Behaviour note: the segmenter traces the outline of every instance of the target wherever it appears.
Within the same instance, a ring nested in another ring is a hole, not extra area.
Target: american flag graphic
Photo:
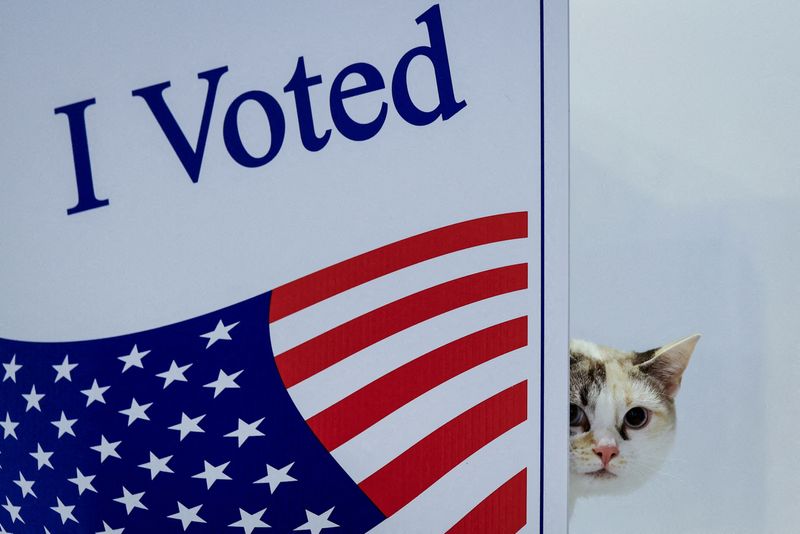
[[[528,346],[528,314],[534,304],[528,289],[528,214],[519,212],[480,218],[432,230],[356,256],[279,287],[270,292],[204,316],[147,331],[105,339],[59,343],[34,343],[0,339],[0,433],[0,532],[70,533],[257,532],[363,533],[518,532],[526,526],[528,463],[535,449],[527,423],[528,381],[536,364]]]

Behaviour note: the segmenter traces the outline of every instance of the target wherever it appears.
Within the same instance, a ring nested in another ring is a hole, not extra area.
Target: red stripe
[[[482,330],[456,340],[423,355],[385,375],[309,419],[308,424],[328,450],[334,449],[404,405],[435,387],[464,372],[496,357],[527,345],[527,317],[520,317]]]
[[[455,224],[420,234],[376,249],[336,264],[279,287],[272,291],[269,322],[273,322],[330,297],[371,280],[426,260],[457,251],[485,244],[528,237],[527,212],[516,212],[485,217]]]
[[[398,332],[443,313],[491,297],[527,288],[527,264],[516,264],[473,274],[437,285],[390,303],[351,320],[276,356],[276,364],[287,388],[293,386],[362,349]]]
[[[526,493],[527,469],[523,470],[509,480],[492,493],[448,531],[447,534],[481,534],[485,533],[508,534],[514,534],[520,531],[526,524]]]
[[[490,442],[525,420],[527,416],[527,382],[523,381],[478,404],[437,429],[362,482],[358,485],[386,516],[392,515],[420,494],[457,465]]]

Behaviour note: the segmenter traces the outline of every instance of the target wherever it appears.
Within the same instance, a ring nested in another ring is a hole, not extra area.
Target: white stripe
[[[454,525],[490,494],[526,467],[526,459],[531,458],[534,445],[530,424],[526,422],[513,428],[484,447],[460,464],[399,511],[371,530],[369,534],[419,534],[444,533]]]
[[[487,327],[522,316],[531,311],[533,305],[529,291],[518,291],[487,299],[452,311],[419,324],[383,340],[345,359],[289,389],[289,393],[302,415],[307,419],[389,372],[414,359],[449,342]]]
[[[525,262],[530,255],[530,242],[524,238],[480,246],[449,254],[408,267],[353,288],[279,320],[270,325],[273,353],[277,355],[333,328],[379,307],[427,288],[464,276],[490,269]]]
[[[490,397],[520,382],[529,374],[533,356],[530,349],[526,347],[489,361],[448,381],[402,407],[330,453],[355,482],[359,483],[398,456],[427,435],[457,416]]]

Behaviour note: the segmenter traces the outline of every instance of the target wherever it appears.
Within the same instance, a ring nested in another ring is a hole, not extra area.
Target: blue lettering
[[[331,129],[326,130],[319,138],[315,132],[309,90],[310,86],[321,84],[323,78],[319,75],[309,77],[307,76],[303,57],[299,57],[295,71],[291,79],[284,88],[284,92],[293,92],[294,94],[301,140],[304,147],[311,152],[319,151],[328,143],[331,133]]]
[[[223,133],[225,145],[232,158],[241,165],[250,168],[263,166],[272,160],[278,153],[283,143],[285,132],[285,122],[282,110],[276,99],[264,91],[249,91],[236,98],[229,108],[225,116],[223,128]],[[240,107],[249,99],[257,103],[263,108],[266,115],[270,131],[270,147],[263,156],[256,157],[249,154],[243,144],[238,127],[238,115]]]
[[[402,118],[411,124],[419,126],[429,125],[439,117],[446,121],[467,105],[464,100],[456,101],[451,74],[440,10],[438,3],[430,8],[416,19],[417,24],[425,23],[429,33],[430,46],[419,46],[407,52],[400,60],[395,70],[392,81],[392,94],[395,106]],[[407,77],[410,64],[413,59],[420,56],[426,56],[433,64],[439,99],[439,105],[430,111],[420,110],[414,103],[410,96]]]
[[[141,97],[145,100],[161,128],[193,183],[198,182],[213,108],[218,85],[221,77],[229,69],[224,66],[198,74],[198,79],[205,79],[208,83],[208,87],[196,147],[192,147],[183,132],[166,103],[163,96],[163,90],[171,86],[169,81],[132,91],[132,95]]]
[[[360,123],[354,120],[348,115],[344,105],[345,99],[382,89],[386,86],[378,69],[367,63],[356,63],[345,68],[338,74],[333,83],[330,94],[330,106],[332,118],[337,129],[346,137],[355,141],[364,141],[376,135],[383,125],[387,116],[388,106],[386,102],[382,102],[380,109],[376,118],[368,123]],[[364,84],[344,91],[342,86],[346,78],[353,74],[358,74],[364,80]]]
[[[73,159],[75,170],[78,195],[78,202],[74,207],[67,209],[67,214],[70,215],[104,206],[109,205],[109,199],[100,200],[96,198],[94,190],[89,151],[85,115],[85,110],[97,101],[93,98],[54,109],[55,114],[65,114],[68,120],[72,147]]]

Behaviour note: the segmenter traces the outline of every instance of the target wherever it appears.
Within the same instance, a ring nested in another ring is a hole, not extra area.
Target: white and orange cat
[[[676,417],[674,400],[680,386],[682,377],[700,335],[694,335],[658,348],[644,352],[625,352],[576,339],[570,342],[570,515],[577,498],[599,494],[626,493],[638,487],[653,474],[658,472],[674,440]]]

